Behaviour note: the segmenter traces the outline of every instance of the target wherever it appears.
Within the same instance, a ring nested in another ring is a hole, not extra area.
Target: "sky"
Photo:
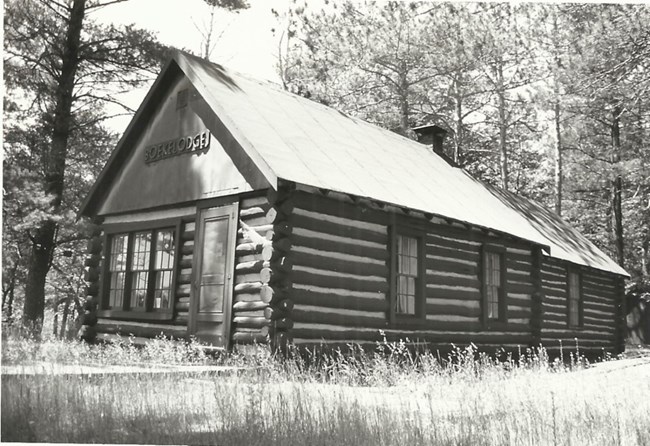
[[[272,7],[281,12],[286,8],[288,0],[248,0],[250,8],[235,13],[217,9],[215,16],[215,34],[223,33],[217,42],[210,56],[210,60],[256,79],[280,82],[276,69],[279,35],[275,35],[271,30],[279,24],[271,11]],[[203,0],[131,0],[127,2],[114,4],[93,12],[91,17],[102,23],[121,25],[131,24],[154,32],[161,43],[192,51],[196,54],[201,54],[202,30],[206,30],[210,19],[210,9]],[[136,109],[146,94],[147,88],[128,94],[124,99],[131,108]],[[121,133],[129,123],[130,117],[114,118],[108,122],[109,127]]]
[[[278,52],[279,33],[273,34],[273,28],[281,29],[281,25],[276,17],[271,13],[272,7],[281,13],[287,10],[290,0],[248,0],[250,8],[234,13],[217,8],[214,22],[217,35],[223,31],[210,56],[211,60],[250,77],[280,83],[276,68]],[[134,24],[138,27],[150,30],[156,34],[160,42],[201,54],[202,35],[200,30],[206,30],[210,16],[210,9],[204,0],[131,0],[126,2],[114,4],[93,12],[91,17],[103,23],[113,23],[119,25]],[[148,89],[139,89],[121,98],[131,109],[137,109]],[[108,121],[107,125],[116,132],[122,133],[132,117],[123,116]],[[324,2],[320,0],[309,0],[310,8],[323,6]]]

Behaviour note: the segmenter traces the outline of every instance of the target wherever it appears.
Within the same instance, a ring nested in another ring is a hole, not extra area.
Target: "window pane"
[[[131,286],[131,299],[130,304],[132,308],[145,308],[148,284],[149,272],[145,271],[143,272],[137,272],[133,273],[132,277]]]
[[[110,264],[109,269],[112,271],[122,271],[126,269],[126,265],[128,242],[128,234],[119,234],[112,237],[111,249],[110,254]]]
[[[410,255],[414,257],[418,256],[417,255],[417,239],[413,238],[411,238],[409,239],[410,245]]]
[[[109,308],[121,308],[123,301],[124,286],[125,272],[117,272],[111,274],[109,290]]]
[[[136,271],[149,270],[149,263],[151,247],[151,241],[152,233],[148,232],[143,232],[134,234],[134,242],[132,259],[131,270]]]
[[[201,296],[199,310],[201,312],[223,312],[224,285],[206,285],[201,286]]]
[[[408,296],[407,297],[407,308],[406,312],[409,314],[415,314],[415,296],[410,295]]]
[[[156,282],[154,296],[154,301],[153,308],[157,309],[162,308],[169,308],[170,301],[169,300],[169,295],[171,294],[172,274],[172,270],[165,270],[156,272]]]
[[[400,295],[406,295],[407,293],[407,284],[404,276],[398,276],[397,279],[397,284],[398,282],[397,289],[397,293]]]
[[[153,307],[156,309],[163,308],[168,308],[170,304],[169,297],[170,293],[168,289],[161,290],[156,290],[154,294],[154,303]]]
[[[174,250],[175,246],[174,241],[174,233],[170,230],[163,231],[158,231],[156,237],[156,248],[155,269],[172,269],[174,264]]]
[[[223,312],[223,304],[225,280],[226,261],[228,234],[228,218],[217,218],[219,219],[206,220],[204,226],[204,235],[203,252],[201,264],[201,283],[199,309],[200,312]]]
[[[492,301],[489,308],[491,309],[489,310],[490,314],[489,317],[494,319],[498,319],[499,315],[499,307],[498,300],[494,301]]]
[[[414,299],[414,296],[402,295],[398,295],[396,312],[400,314],[415,314],[414,309],[414,305],[411,305],[410,304],[410,299]],[[411,306],[413,307],[413,310],[410,309]]]
[[[417,257],[411,257],[410,260],[410,264],[409,273],[414,276],[417,276],[418,274],[418,261]]]

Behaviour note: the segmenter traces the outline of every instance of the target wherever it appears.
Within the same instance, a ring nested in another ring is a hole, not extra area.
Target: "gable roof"
[[[221,66],[178,51],[160,75],[159,80],[170,70],[179,69],[189,78],[195,88],[267,179],[271,187],[276,188],[279,179],[404,207],[512,235],[551,250],[551,255],[555,256],[554,247],[562,247],[553,234],[541,232],[520,209],[489,190],[485,185],[462,170],[452,167],[427,147],[417,142],[366,122],[346,115],[331,108],[285,91],[273,84],[250,79],[230,71]],[[591,248],[597,249],[585,239],[589,249],[582,249],[575,262],[622,274],[626,272],[602,260],[592,262]],[[97,191],[100,182],[107,186],[104,171],[84,204],[83,212],[87,214],[91,202],[99,198]],[[145,102],[152,99],[155,84]],[[123,139],[134,130],[130,125]],[[115,152],[124,150],[121,142]],[[563,221],[562,227],[570,228]]]

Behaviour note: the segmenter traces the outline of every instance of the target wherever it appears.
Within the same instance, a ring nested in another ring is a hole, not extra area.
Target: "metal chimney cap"
[[[416,127],[413,127],[412,130],[417,133],[421,135],[429,135],[427,134],[436,135],[445,135],[449,132],[444,128],[434,124],[427,124]]]

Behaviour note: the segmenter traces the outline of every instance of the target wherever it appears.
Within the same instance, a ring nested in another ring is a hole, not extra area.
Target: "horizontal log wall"
[[[192,282],[192,267],[195,248],[196,220],[186,220],[181,223],[181,229],[177,267],[175,284],[174,317],[173,321],[174,325],[182,325],[187,327],[189,323],[190,297]]]
[[[544,257],[542,264],[543,307],[542,340],[543,346],[555,355],[559,352],[561,346],[566,353],[573,352],[578,348],[583,352],[596,353],[606,351],[611,353],[618,352],[620,339],[618,323],[622,295],[618,287],[618,281],[616,276],[583,267],[579,270],[581,275],[581,290],[583,298],[583,327],[568,327],[567,263],[556,259]]]
[[[533,286],[532,267],[533,258],[531,248],[525,244],[509,241],[467,230],[461,231],[439,225],[430,225],[426,235],[427,277],[427,321],[432,322],[431,328],[445,329],[441,332],[432,332],[425,337],[429,342],[463,344],[472,342],[481,348],[492,349],[502,347],[510,349],[529,345],[531,341],[531,315]],[[482,298],[480,266],[481,247],[485,244],[506,247],[505,257],[506,261],[507,323],[495,325],[486,330],[482,320]]]
[[[269,329],[271,318],[267,316],[268,303],[262,300],[262,291],[270,279],[266,275],[271,262],[264,260],[263,249],[272,243],[273,235],[273,225],[268,223],[266,215],[271,207],[266,196],[241,199],[239,209],[239,221],[235,254],[235,266],[232,320],[232,343],[237,344],[266,343],[269,339]]]
[[[466,345],[472,342],[487,348],[527,346],[531,341],[532,252],[530,245],[489,236],[480,232],[408,218],[408,222],[426,234],[426,318],[411,325],[390,326],[387,315],[389,308],[389,233],[390,215],[383,211],[364,208],[318,195],[299,191],[293,195],[293,212],[289,221],[293,228],[291,255],[293,265],[291,297],[294,303],[292,336],[296,345],[361,343],[369,346],[382,339],[381,330],[388,340],[408,339],[413,342],[422,341],[435,348],[447,349],[451,344]],[[481,247],[484,243],[506,246],[507,252],[508,323],[502,327],[485,330],[481,318],[481,288],[479,271]]]
[[[346,342],[362,344],[380,340],[379,329],[387,329],[387,321],[389,281],[388,220],[386,215],[321,196],[298,191],[292,197],[294,208],[289,220],[293,227],[291,257],[293,264],[291,298],[294,304],[292,315],[294,323],[292,333],[294,344],[307,346],[321,343]]]
[[[100,225],[102,220],[95,220],[89,241],[87,247],[87,257],[84,264],[86,268],[85,278],[87,285],[85,292],[85,301],[83,307],[84,312],[81,318],[81,327],[78,335],[80,339],[91,344],[95,341],[97,332],[97,311],[100,305],[100,280],[103,263],[102,256],[104,235]]]

